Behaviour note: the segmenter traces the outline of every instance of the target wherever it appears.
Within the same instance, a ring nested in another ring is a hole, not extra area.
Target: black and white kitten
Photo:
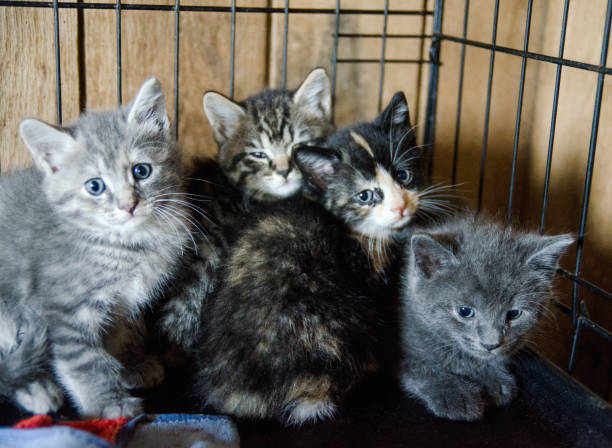
[[[455,420],[475,420],[482,417],[487,403],[499,406],[508,404],[517,393],[517,383],[508,368],[510,356],[526,343],[526,337],[541,317],[550,295],[551,283],[560,257],[574,239],[568,235],[548,236],[518,232],[481,217],[474,217],[466,214],[452,219],[443,224],[423,229],[414,234],[406,248],[406,267],[403,274],[402,307],[401,317],[403,358],[401,369],[401,383],[406,392],[422,400],[435,415]]]
[[[243,417],[272,418],[291,424],[332,417],[347,391],[364,375],[376,366],[375,348],[383,314],[375,301],[382,280],[371,266],[383,267],[384,251],[394,236],[412,221],[422,199],[419,195],[422,179],[420,149],[415,147],[405,97],[399,92],[376,121],[352,126],[333,135],[325,143],[326,148],[300,147],[294,151],[293,159],[306,181],[306,195],[315,200],[295,199],[258,215],[232,247],[217,290],[205,304],[197,353],[196,392],[203,406],[211,406],[217,411]]]
[[[147,360],[142,369],[120,360],[123,342],[133,345],[134,339],[121,340],[120,334],[132,334],[132,324],[172,273],[183,248],[191,240],[189,209],[167,198],[182,198],[182,178],[178,150],[172,138],[161,84],[154,78],[145,81],[131,104],[112,110],[86,113],[69,126],[57,127],[29,118],[21,121],[20,134],[33,156],[35,168],[0,177],[0,354],[1,394],[10,396],[28,410],[39,413],[54,411],[63,403],[63,388],[83,416],[114,418],[123,415],[132,416],[142,412],[141,399],[131,396],[127,388],[160,381],[164,371],[158,361]]]
[[[197,235],[198,251],[185,255],[179,277],[167,289],[156,316],[155,326],[163,344],[168,345],[171,352],[189,354],[195,342],[199,328],[202,303],[214,286],[217,267],[225,258],[228,246],[247,223],[251,212],[272,202],[286,199],[299,193],[303,177],[290,160],[294,146],[327,137],[332,132],[330,82],[325,70],[319,68],[313,70],[296,90],[278,89],[265,90],[239,103],[234,102],[215,92],[206,93],[203,99],[204,111],[211,125],[219,150],[217,160],[198,163],[192,177],[190,192],[190,208],[194,209],[205,234]]]

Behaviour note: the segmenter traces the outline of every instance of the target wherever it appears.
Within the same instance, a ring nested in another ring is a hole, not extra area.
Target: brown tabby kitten
[[[269,209],[253,221],[233,246],[218,289],[205,304],[197,355],[196,392],[202,406],[211,406],[217,411],[243,417],[274,418],[291,425],[333,416],[346,393],[360,378],[375,367],[376,336],[381,329],[382,313],[376,298],[382,286],[381,278],[371,268],[372,261],[383,255],[395,236],[412,221],[423,198],[419,192],[423,180],[420,153],[415,143],[404,96],[399,92],[376,122],[355,125],[333,135],[325,143],[326,148],[300,147],[294,151],[293,160],[306,180],[306,195],[315,200],[297,199]]]

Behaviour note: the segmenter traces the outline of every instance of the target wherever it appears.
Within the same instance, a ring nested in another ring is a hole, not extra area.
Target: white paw
[[[125,397],[120,402],[105,406],[100,413],[100,417],[107,419],[115,419],[119,417],[133,417],[142,413],[143,411],[142,399],[135,397]]]
[[[336,414],[336,406],[332,403],[328,401],[297,401],[287,409],[287,423],[293,425],[301,425],[307,422],[314,422],[321,420],[331,419]]]
[[[45,379],[46,380],[38,380],[31,383],[27,386],[15,392],[15,399],[19,405],[28,411],[37,414],[45,414],[56,411],[62,406],[64,399],[64,391],[54,381]]]

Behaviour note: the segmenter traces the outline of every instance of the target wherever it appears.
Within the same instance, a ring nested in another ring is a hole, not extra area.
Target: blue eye
[[[514,309],[507,312],[507,319],[510,320],[514,320],[521,316],[523,311]]]
[[[396,174],[396,178],[401,182],[399,183],[406,183],[413,179],[411,173],[406,170],[398,170]]]
[[[263,152],[249,152],[248,154],[256,158],[262,159],[267,158],[267,155]]]
[[[364,190],[358,193],[357,194],[356,196],[359,201],[360,202],[364,204],[368,204],[373,201],[374,195],[373,191],[368,189],[369,190]]]
[[[132,171],[135,179],[140,180],[146,179],[147,178],[151,175],[152,169],[151,165],[147,163],[141,163],[133,166]]]
[[[470,318],[474,317],[475,313],[475,312],[472,308],[466,307],[459,307],[457,311],[460,317],[465,318]]]
[[[93,178],[86,181],[84,185],[86,189],[91,195],[95,196],[99,196],[105,191],[106,187],[104,181],[100,178]]]

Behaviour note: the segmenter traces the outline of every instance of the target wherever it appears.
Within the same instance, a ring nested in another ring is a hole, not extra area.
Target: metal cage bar
[[[180,24],[180,0],[175,0],[174,18],[175,20],[174,47],[174,129],[174,136],[178,141],[179,135],[179,52],[180,48],[179,46]]]
[[[287,76],[287,61],[288,39],[288,33],[289,11],[289,0],[285,0],[284,19],[283,44],[282,74],[282,82],[281,84],[282,88],[286,88]]]
[[[460,67],[457,105],[456,114],[455,132],[453,150],[452,175],[451,184],[456,184],[457,180],[458,151],[459,145],[462,100],[465,62],[466,44],[462,42],[461,46]],[[465,0],[463,27],[462,35],[464,39],[467,37],[467,33],[469,12],[469,7],[470,5],[469,0]]]
[[[235,46],[236,24],[236,0],[232,0],[231,11],[231,26],[230,49],[230,93],[229,95],[230,99],[234,99],[234,92],[235,70]]]
[[[426,110],[426,114],[423,144],[431,149],[435,138],[435,122],[437,101],[439,74],[440,49],[441,43],[439,37],[442,33],[442,22],[444,6],[444,0],[435,0],[435,11],[431,43],[429,55],[430,59],[430,77],[428,89],[428,98]],[[431,178],[433,165],[433,150],[428,151],[427,170],[428,177]]]
[[[499,0],[496,0],[494,12],[492,38],[492,47],[490,57],[488,81],[486,99],[485,118],[483,134],[483,140],[481,156],[481,162],[479,178],[478,193],[477,210],[480,212],[482,205],[485,170],[488,140],[489,122],[490,117],[491,99],[493,77],[495,56],[495,47],[497,36],[497,29],[499,13]]]
[[[511,221],[514,192],[514,187],[516,179],[516,172],[518,160],[518,151],[523,101],[526,69],[527,59],[524,55],[522,60],[518,98],[517,113],[516,117],[512,164],[510,185],[509,190],[508,208],[507,215],[507,225],[510,225]],[[528,3],[525,29],[524,44],[524,52],[528,52],[531,24],[533,0],[529,0]]]
[[[340,0],[336,0],[336,4],[334,24],[334,37],[333,44],[332,63],[331,86],[331,103],[332,111],[331,113],[333,121],[335,111],[336,97],[337,71],[338,47],[340,34],[339,32],[339,28],[340,12],[341,4]]]
[[[541,217],[539,230],[540,234],[544,232],[549,186],[551,171],[553,150],[556,125],[558,102],[561,77],[562,65],[558,64],[557,66],[554,91],[551,122],[547,155],[544,189],[543,193]],[[558,57],[562,60],[564,53],[566,33],[570,0],[565,0],[562,23]]]
[[[56,112],[58,125],[62,125],[62,105],[61,82],[61,70],[60,47],[59,13],[58,0],[53,0],[54,26],[55,57],[56,71],[56,100],[57,106]]]
[[[385,0],[383,24],[382,37],[382,44],[380,61],[379,78],[379,90],[377,110],[380,112],[382,109],[382,98],[384,86],[385,65],[386,43],[387,26],[388,22],[389,0]]]
[[[121,0],[116,0],[116,48],[117,56],[116,54],[117,88],[117,101],[118,105],[122,105],[122,48],[121,35],[122,31],[121,14]]]
[[[58,2],[58,8],[77,9],[115,9],[115,5],[107,3]],[[52,2],[41,2],[30,0],[17,1],[9,0],[0,0],[0,6],[15,7],[53,8],[56,0]],[[158,11],[167,11],[171,12],[175,10],[175,5],[137,4],[125,3],[121,6],[125,10]],[[217,6],[183,5],[179,7],[181,12],[231,12],[231,7]],[[243,13],[285,14],[285,8],[262,7],[236,7],[236,12]],[[335,8],[290,8],[286,11],[290,14],[335,14]],[[339,14],[348,15],[384,15],[384,11],[380,9],[342,9]],[[388,15],[402,15],[406,16],[411,15],[419,16],[426,15],[434,15],[433,11],[411,10],[389,10]]]

